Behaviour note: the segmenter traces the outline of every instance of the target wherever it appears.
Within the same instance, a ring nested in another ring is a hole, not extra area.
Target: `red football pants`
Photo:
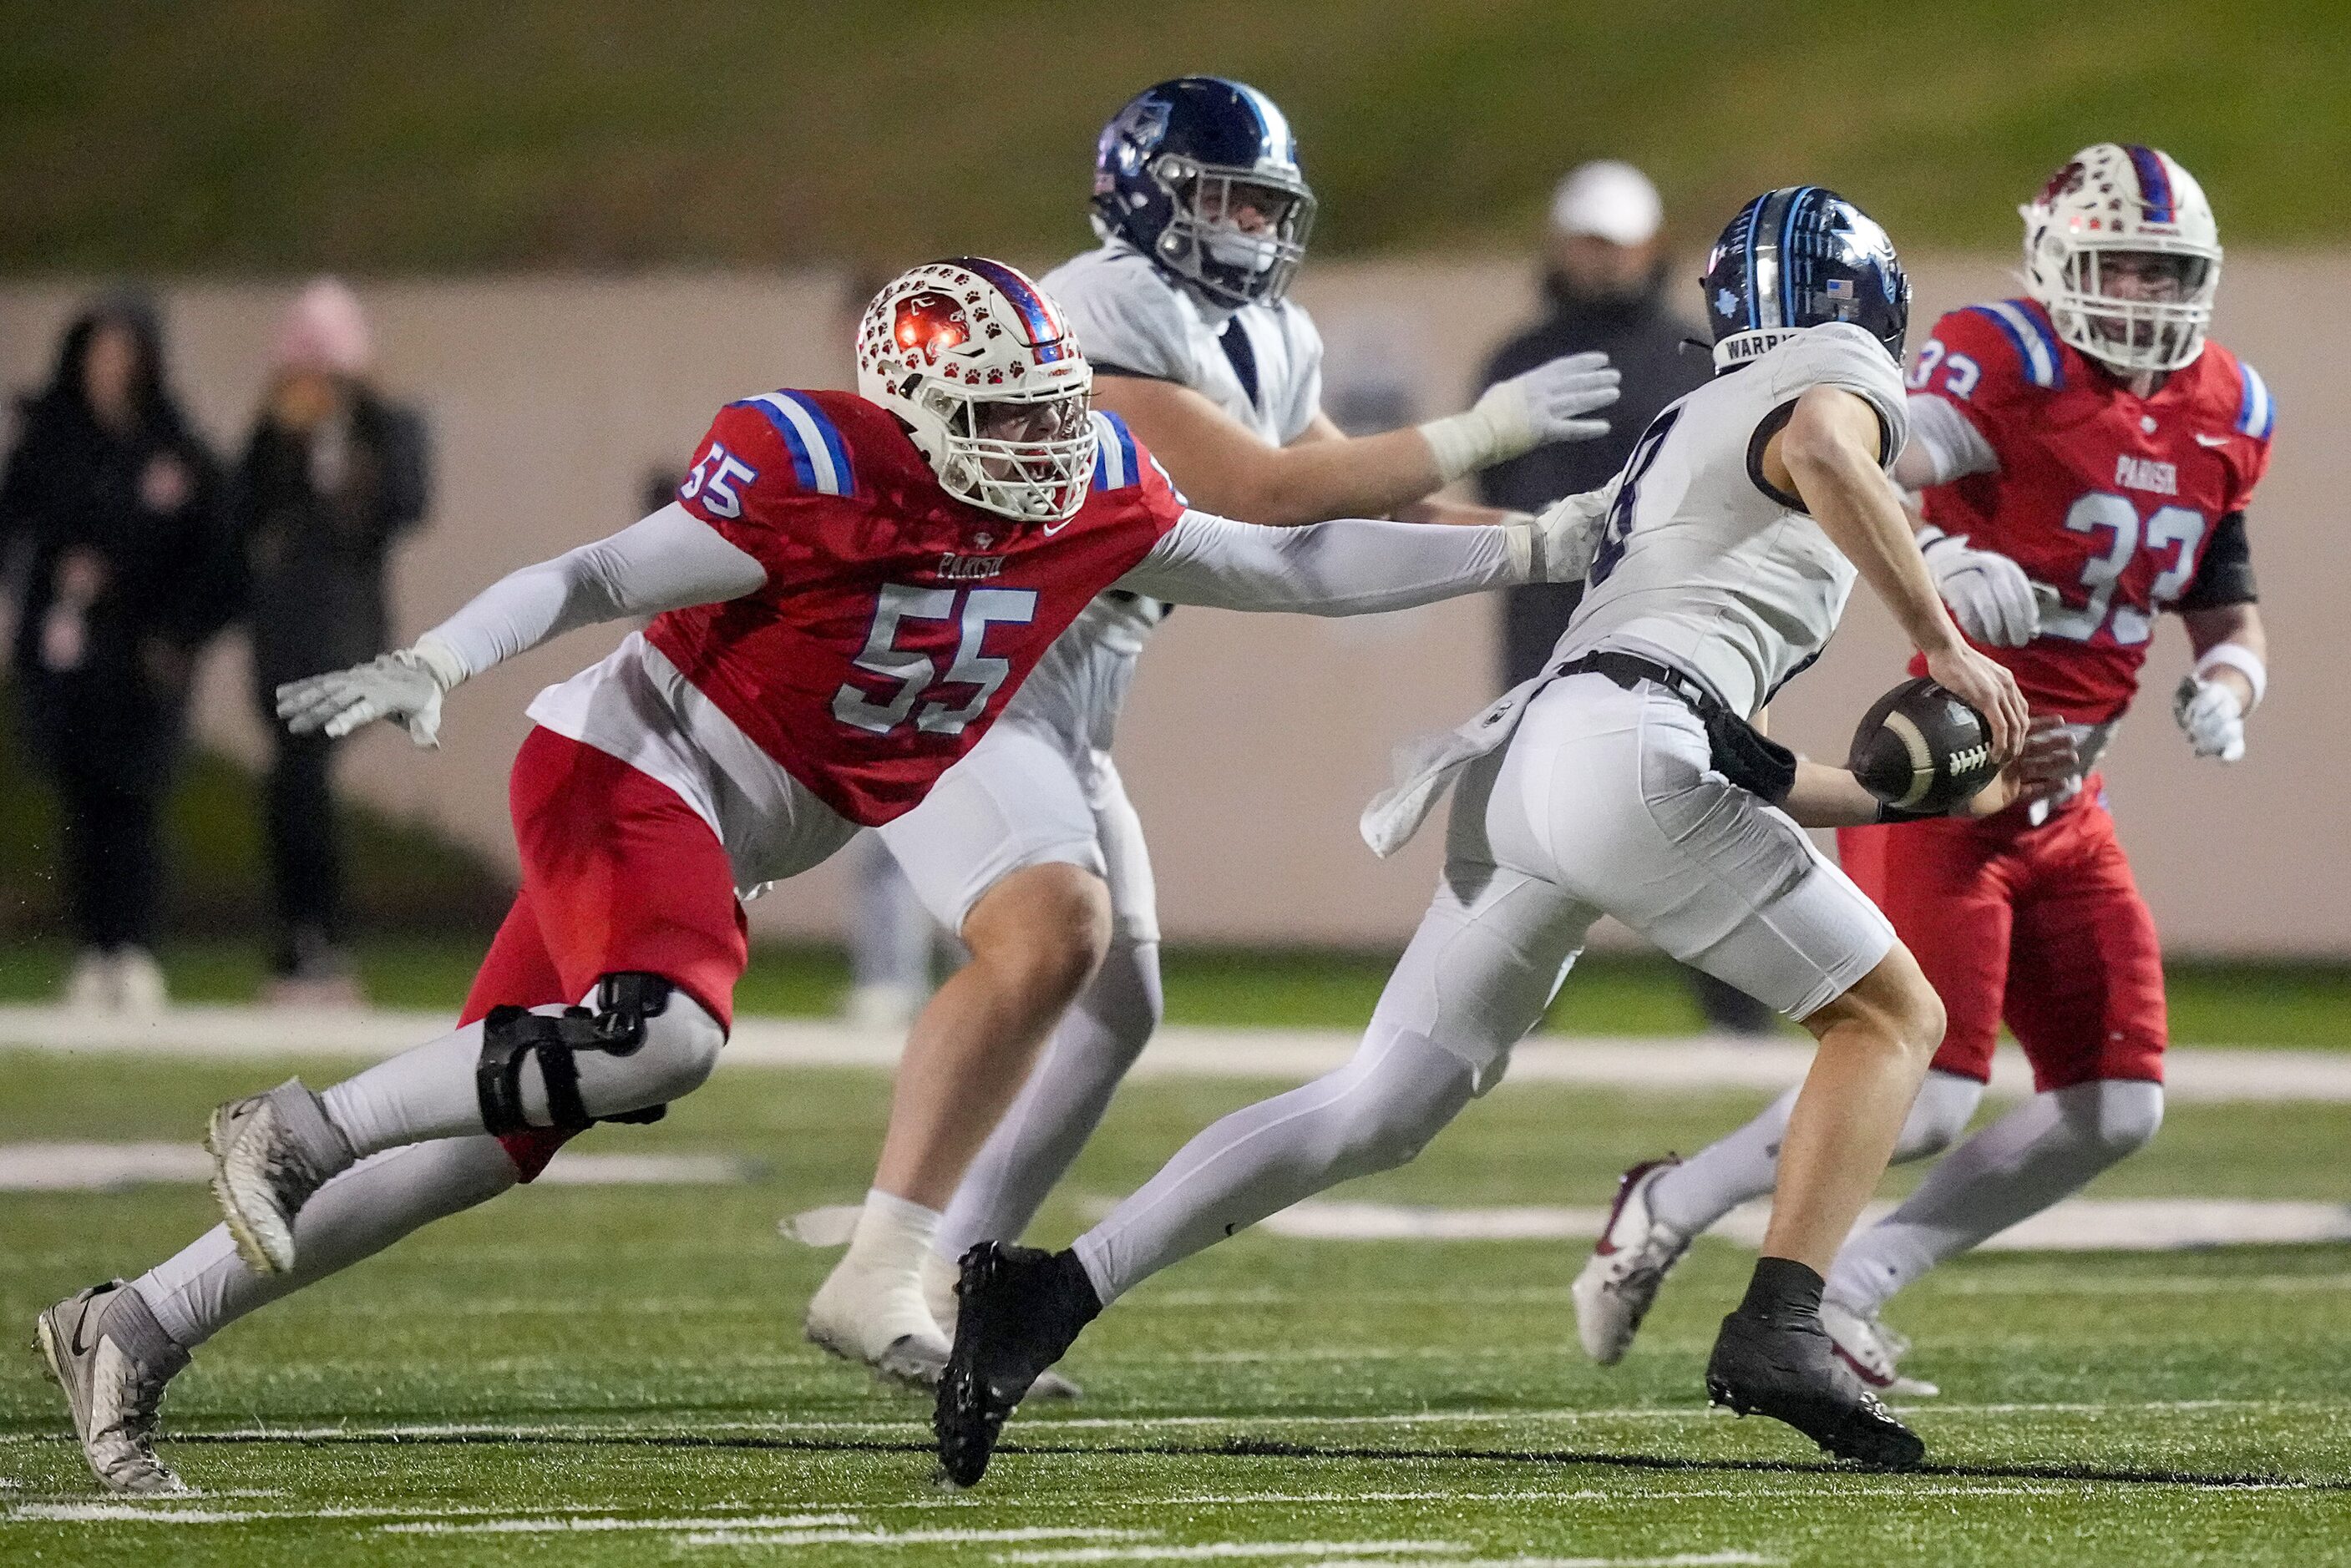
[[[580,1002],[608,972],[658,973],[697,1001],[725,1029],[731,1030],[733,989],[747,963],[747,929],[729,861],[712,829],[673,790],[609,754],[540,727],[532,729],[519,750],[510,776],[510,809],[522,871],[522,888],[494,940],[465,1001],[461,1023],[475,1023],[496,1005],[540,1006]],[[527,1182],[536,1177],[571,1134],[556,1129],[533,1129],[500,1138]]]
[[[2036,829],[2016,810],[1980,821],[1943,819],[1905,825],[1840,829],[1837,841],[1843,867],[1878,903],[1944,1002],[1949,1023],[1934,1069],[1988,1081],[1998,1027],[2004,1017],[2032,1065],[2037,1090],[2047,1091],[2103,1079],[2161,1080],[2168,1026],[2158,940],[2094,776],[2077,800]]]

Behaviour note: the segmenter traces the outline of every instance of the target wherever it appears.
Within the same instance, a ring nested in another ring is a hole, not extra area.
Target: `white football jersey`
[[[1304,432],[1321,404],[1322,340],[1309,316],[1296,304],[1250,305],[1231,312],[1204,304],[1171,280],[1139,251],[1114,240],[1064,263],[1039,281],[1061,311],[1097,375],[1128,375],[1176,382],[1198,391],[1272,445],[1286,445]],[[1156,601],[1116,592],[1097,599],[1056,641],[1007,710],[1006,719],[1045,722],[1075,742],[1106,750],[1139,653],[1165,611]]]
[[[1818,384],[1842,387],[1869,400],[1882,426],[1881,462],[1889,468],[1907,440],[1907,407],[1900,369],[1876,338],[1857,326],[1834,323],[1814,327],[1690,393],[1653,419],[1618,476],[1589,587],[1558,647],[1562,658],[1610,648],[1660,659],[1698,679],[1735,711],[1752,716],[1782,684],[1815,659],[1838,623],[1857,573],[1794,496],[1773,491],[1761,470],[1762,451],[1804,390]]]

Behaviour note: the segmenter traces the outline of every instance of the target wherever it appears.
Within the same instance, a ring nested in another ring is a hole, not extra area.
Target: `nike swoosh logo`
[[[81,1329],[90,1314],[84,1313],[76,1322],[69,1338],[70,1348],[72,1355],[78,1358],[89,1354],[92,1347],[82,1343]]]
[[[2195,434],[2195,440],[2201,445],[2208,448],[2215,448],[2226,446],[2231,438],[2225,436],[2215,437],[2199,432]]]

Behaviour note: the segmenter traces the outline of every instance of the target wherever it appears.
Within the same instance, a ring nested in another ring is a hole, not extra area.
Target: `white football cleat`
[[[879,1379],[925,1390],[937,1386],[950,1346],[925,1300],[920,1277],[893,1274],[844,1255],[811,1299],[803,1322],[807,1339],[835,1356],[871,1367]]]
[[[204,1145],[214,1158],[213,1189],[241,1258],[259,1273],[290,1272],[295,1263],[294,1220],[302,1206],[319,1187],[356,1161],[350,1141],[329,1119],[317,1096],[296,1078],[263,1094],[224,1104],[210,1114]]]
[[[162,1397],[170,1379],[190,1364],[189,1354],[168,1336],[137,1292],[117,1280],[82,1291],[42,1312],[37,1319],[37,1345],[51,1376],[67,1396],[76,1431],[92,1471],[111,1490],[146,1496],[183,1493],[190,1490],[156,1455],[152,1447]]]
[[[1873,1390],[1889,1397],[1929,1398],[1940,1394],[1938,1385],[1898,1374],[1898,1361],[1910,1348],[1910,1340],[1882,1324],[1874,1313],[1865,1313],[1830,1299],[1823,1300],[1819,1315],[1836,1354]]]
[[[1677,1156],[1640,1163],[1623,1173],[1612,1209],[1591,1256],[1571,1288],[1579,1335],[1586,1353],[1601,1366],[1615,1365],[1625,1353],[1654,1300],[1664,1277],[1687,1251],[1689,1240],[1658,1223],[1650,1213],[1648,1189],[1659,1177],[1680,1163]]]

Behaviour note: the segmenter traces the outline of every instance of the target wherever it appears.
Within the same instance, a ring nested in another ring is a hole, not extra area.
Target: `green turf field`
[[[98,1494],[31,1356],[0,1357],[0,1563],[928,1563],[1237,1561],[1302,1563],[2314,1563],[2342,1560],[2351,1515],[2351,1246],[2234,1249],[2195,1254],[1996,1254],[1959,1262],[1913,1289],[1888,1316],[1918,1342],[1910,1365],[1947,1391],[1908,1408],[1937,1468],[1901,1479],[1825,1471],[1786,1430],[1700,1409],[1700,1361],[1745,1268],[1729,1242],[1701,1241],[1623,1366],[1595,1370],[1577,1353],[1564,1293],[1580,1249],[1561,1242],[1312,1243],[1249,1233],[1144,1286],[1090,1331],[1067,1367],[1090,1391],[1080,1407],[1019,1417],[987,1486],[958,1497],[931,1484],[921,1403],[878,1389],[799,1342],[796,1314],[829,1257],[776,1241],[778,1216],[862,1189],[885,1103],[878,1075],[730,1068],[654,1129],[601,1129],[590,1149],[731,1154],[758,1163],[752,1180],[690,1189],[542,1189],[519,1192],[231,1329],[203,1352],[167,1405],[167,1453],[204,1495],[148,1505]],[[1346,1193],[1426,1204],[1598,1204],[1628,1158],[1701,1141],[1754,1106],[1749,1096],[1644,1096],[1508,1085],[1474,1107],[1416,1164]],[[2177,1106],[2155,1147],[2097,1185],[2102,1197],[2225,1196],[2351,1201],[2343,1106]],[[285,1072],[287,1064],[193,1063],[0,1054],[0,1140],[193,1138],[205,1106]],[[0,1194],[0,1324],[17,1336],[38,1307],[88,1280],[142,1267],[209,1220],[202,1189],[168,1186],[111,1195]],[[1126,1190],[1199,1124],[1260,1092],[1260,1085],[1183,1080],[1132,1086],[1040,1229],[1067,1236],[1091,1198]]]

